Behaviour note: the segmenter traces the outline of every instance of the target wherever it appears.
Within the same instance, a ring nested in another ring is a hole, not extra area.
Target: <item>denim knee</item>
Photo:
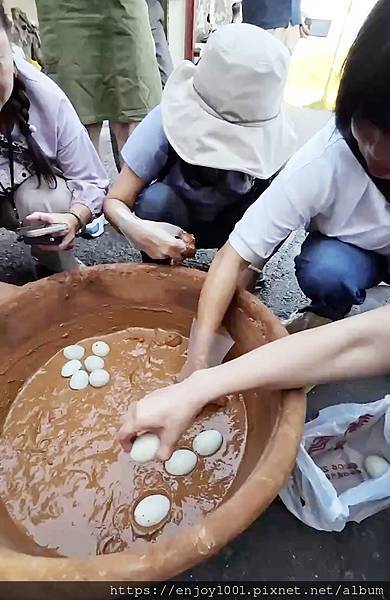
[[[312,302],[312,310],[322,316],[334,319],[342,318],[351,310],[352,306],[362,304],[366,296],[366,289],[378,284],[382,280],[385,268],[385,259],[373,252],[358,248],[335,239],[327,238],[318,234],[312,234],[303,245],[301,255],[296,258],[296,275],[301,289]]]
[[[303,292],[312,302],[312,309],[318,314],[322,316],[334,319],[341,318],[347,314],[354,304],[360,304],[364,301],[366,293],[364,289],[360,289],[348,280],[348,274],[344,269],[342,265],[338,266],[334,264],[325,265],[327,264],[316,265],[312,263],[307,263],[301,266],[298,258],[296,261],[296,274],[299,285]]]
[[[190,221],[187,207],[182,199],[169,185],[157,182],[146,188],[138,197],[135,204],[134,211],[139,218],[152,221],[167,222],[178,226],[185,230],[189,229]]]

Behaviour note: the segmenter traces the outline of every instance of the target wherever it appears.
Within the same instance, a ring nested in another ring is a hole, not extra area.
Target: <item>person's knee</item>
[[[168,186],[160,183],[155,183],[145,189],[136,200],[135,207],[135,213],[139,218],[159,221],[163,221],[165,216],[175,208],[176,199],[176,195],[172,189]]]
[[[318,262],[310,261],[297,257],[296,262],[296,274],[298,282],[302,290],[308,297],[317,296],[329,296],[338,291],[347,283],[348,277],[348,270],[342,262],[336,262],[324,260],[319,260]]]
[[[34,212],[52,212],[56,213],[65,212],[70,209],[72,195],[66,184],[65,180],[59,177],[56,178],[55,185],[50,186],[42,176],[40,181],[34,176],[25,181],[15,192],[15,203],[20,218],[24,221],[25,217]]]
[[[312,302],[318,314],[332,318],[340,318],[349,312],[353,305],[359,305],[364,302],[366,295],[366,290],[376,285],[382,280],[387,268],[387,262],[382,257],[373,252],[367,251],[332,238],[327,238],[319,234],[311,234],[303,244],[301,253],[295,260],[298,283],[305,294]]]
[[[183,202],[173,189],[162,183],[155,183],[145,189],[137,199],[135,204],[134,211],[139,218],[149,220],[163,222],[168,222],[179,226],[185,229],[188,227],[188,214]]]
[[[313,305],[317,307],[317,311],[325,316],[332,318],[339,318],[347,314],[354,304],[360,304],[364,301],[365,295],[365,290],[360,288],[358,283],[351,275],[346,264],[341,261],[337,262],[333,261],[326,262],[326,257],[316,263],[296,260],[296,274],[299,285],[304,294],[312,301]]]

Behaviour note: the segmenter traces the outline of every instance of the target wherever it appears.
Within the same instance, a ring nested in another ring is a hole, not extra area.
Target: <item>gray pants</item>
[[[57,187],[53,189],[49,188],[43,177],[39,187],[37,179],[34,175],[28,179],[21,185],[17,189],[14,196],[15,205],[17,209],[19,216],[25,226],[27,224],[25,220],[27,216],[36,211],[43,212],[50,212],[59,213],[68,211],[70,208],[72,196],[65,182],[62,178],[57,178]],[[42,265],[55,272],[68,271],[78,269],[79,265],[76,260],[72,251],[60,252],[51,251],[47,252],[42,251],[32,246],[31,251],[32,256],[38,260]],[[14,228],[11,224],[12,215],[7,216],[6,212],[3,210],[0,226],[10,229]]]
[[[147,2],[149,13],[149,19],[156,50],[156,54],[162,85],[164,87],[167,80],[173,69],[173,65],[164,29],[164,14],[162,6],[159,0],[147,0]]]

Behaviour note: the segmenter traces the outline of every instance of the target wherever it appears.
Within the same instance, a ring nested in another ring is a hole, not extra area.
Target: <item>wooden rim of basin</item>
[[[264,511],[277,495],[290,474],[294,464],[304,425],[306,406],[305,396],[302,390],[283,392],[277,424],[260,459],[249,476],[235,492],[214,511],[207,514],[199,524],[182,532],[173,540],[157,541],[141,554],[129,551],[87,558],[51,558],[28,555],[0,548],[0,580],[19,581],[156,581],[169,579],[211,556],[246,529]],[[62,286],[96,276],[103,276],[114,271],[129,274],[137,270],[150,271],[164,271],[167,276],[174,271],[172,267],[158,267],[147,265],[118,264],[97,266],[84,269],[77,273],[65,273],[18,288],[13,296],[0,300],[0,306],[13,300],[31,302],[31,295],[42,285]],[[238,307],[250,313],[252,318],[270,325],[275,338],[286,336],[286,331],[270,310],[248,292],[238,292],[237,297]],[[175,276],[180,271],[180,283],[185,284],[186,278],[199,279],[200,286],[205,277],[205,273],[182,267],[174,267]]]

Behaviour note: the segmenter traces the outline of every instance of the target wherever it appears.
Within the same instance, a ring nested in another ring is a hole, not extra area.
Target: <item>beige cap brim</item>
[[[169,142],[178,155],[186,162],[190,164],[240,172],[262,179],[267,179],[276,173],[292,155],[296,148],[296,136],[292,125],[283,109],[279,113],[274,119],[258,124],[239,125],[225,120],[206,105],[196,92],[193,85],[193,79],[196,66],[185,60],[170,76],[164,90],[161,105],[163,128]]]

